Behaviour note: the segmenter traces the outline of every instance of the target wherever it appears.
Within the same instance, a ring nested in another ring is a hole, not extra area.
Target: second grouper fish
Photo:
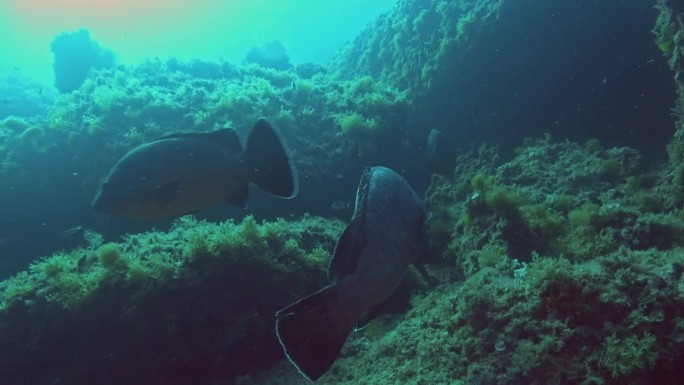
[[[355,210],[351,222],[338,240],[328,271],[332,284],[308,296],[277,312],[276,329],[277,336],[288,358],[304,376],[311,380],[316,380],[326,372],[334,362],[351,331],[358,326],[364,326],[400,284],[410,264],[416,263],[424,244],[425,213],[421,200],[404,179],[392,170],[384,167],[374,167],[363,171],[357,192]]]
[[[258,120],[250,132],[244,150],[235,130],[228,128],[206,133],[182,133],[168,135],[136,147],[119,160],[104,181],[92,204],[98,211],[135,219],[150,219],[182,215],[217,203],[224,202],[245,206],[249,191],[249,181],[275,196],[290,198],[296,195],[298,187],[297,173],[290,161],[288,153],[280,137],[271,125],[263,118]]]

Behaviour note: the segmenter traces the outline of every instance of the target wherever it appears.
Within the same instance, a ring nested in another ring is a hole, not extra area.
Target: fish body
[[[337,211],[346,210],[349,206],[348,204],[341,200],[336,200],[331,203],[330,208]]]
[[[457,155],[454,147],[452,137],[437,129],[432,129],[428,135],[426,146],[426,155],[428,170],[433,173],[448,175],[453,172],[454,163]]]
[[[234,129],[229,128],[207,133],[185,133],[168,135],[136,147],[119,160],[103,182],[92,204],[98,211],[135,219],[150,219],[176,216],[192,212],[222,202],[245,206],[248,197],[250,181],[273,195],[289,198],[297,194],[297,174],[289,159],[287,151],[278,134],[265,119],[259,119],[250,132],[244,149]]]
[[[442,131],[437,129],[432,128],[427,137],[426,155],[429,162],[435,162],[440,155],[440,150],[444,145],[443,141],[444,139],[444,135]]]
[[[276,315],[276,333],[288,358],[304,376],[311,380],[316,380],[327,371],[336,359],[342,346],[353,329],[365,323],[395,290],[405,275],[409,265],[416,262],[423,244],[425,215],[422,201],[404,179],[393,171],[384,167],[373,167],[363,172],[358,188],[354,213],[351,222],[338,240],[328,273],[332,283],[319,291],[306,297],[279,311]]]
[[[72,236],[80,232],[84,227],[81,225],[77,225],[79,226],[75,226],[63,231],[60,237],[63,238],[67,238]]]

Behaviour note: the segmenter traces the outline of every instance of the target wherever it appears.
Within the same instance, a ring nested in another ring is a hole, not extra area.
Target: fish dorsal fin
[[[359,256],[366,243],[366,236],[364,227],[365,223],[366,207],[366,202],[368,194],[369,184],[372,169],[367,169],[363,171],[357,191],[355,210],[351,222],[344,231],[338,240],[328,270],[329,279],[334,282],[345,276],[354,272],[356,268]]]
[[[238,135],[235,129],[231,128],[223,128],[215,131],[204,134],[210,139],[222,144],[222,146],[226,147],[231,154],[237,154],[243,152],[243,147],[241,143]]]
[[[239,154],[244,150],[236,131],[232,128],[224,128],[206,133],[195,133],[191,132],[187,133],[176,133],[167,135],[156,139],[150,142],[153,142],[171,139],[194,139],[211,141],[217,143],[226,148],[232,154]]]

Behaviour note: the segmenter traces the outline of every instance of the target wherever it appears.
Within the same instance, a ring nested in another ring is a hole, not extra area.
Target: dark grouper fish
[[[392,170],[382,167],[373,167],[363,172],[357,192],[355,211],[350,224],[339,238],[328,271],[332,284],[276,312],[276,333],[288,358],[304,376],[311,380],[316,380],[326,372],[336,359],[350,332],[357,326],[363,326],[394,291],[402,280],[409,265],[417,261],[423,242],[425,215],[421,200],[404,179]]]
[[[296,195],[298,185],[296,172],[289,159],[288,154],[278,134],[265,119],[259,119],[250,131],[244,150],[235,130],[231,128],[223,129],[208,133],[183,133],[168,135],[136,147],[119,160],[104,181],[92,204],[97,211],[138,219],[149,219],[182,215],[221,202],[226,202],[244,206],[248,197],[250,181],[269,193],[282,197],[289,198]]]

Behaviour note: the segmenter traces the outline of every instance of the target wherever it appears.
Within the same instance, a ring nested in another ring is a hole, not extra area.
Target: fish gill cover
[[[316,382],[322,384],[549,384],[677,384],[684,374],[684,147],[683,18],[680,3],[671,0],[550,2],[541,0],[417,1],[399,0],[391,12],[377,18],[329,62],[317,64],[295,60],[296,50],[282,39],[292,66],[274,66],[258,61],[164,58],[91,70],[78,88],[60,95],[53,88],[27,87],[19,97],[16,76],[3,77],[11,103],[39,106],[49,99],[47,111],[2,106],[9,113],[0,120],[1,267],[6,278],[0,285],[0,377],[14,384],[70,383],[295,384],[307,382],[286,360],[274,332],[274,312],[326,284],[325,266],[351,212],[331,209],[331,201],[352,202],[358,177],[365,166],[384,164],[399,172],[424,198],[428,214],[428,271],[435,282],[431,288],[413,271],[400,288],[406,294],[392,309],[349,338],[331,369]],[[170,133],[250,127],[259,116],[267,116],[286,139],[300,175],[300,195],[289,202],[256,195],[247,210],[220,207],[170,221],[137,223],[107,218],[88,208],[100,181],[117,159],[139,144]],[[433,129],[440,130],[440,166],[426,160],[426,139]],[[102,49],[118,50],[99,40]]]

